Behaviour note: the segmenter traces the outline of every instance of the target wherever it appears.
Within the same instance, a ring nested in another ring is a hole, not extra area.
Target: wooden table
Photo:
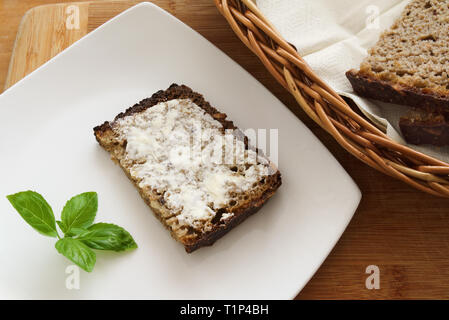
[[[297,298],[302,299],[379,299],[429,298],[449,299],[449,201],[419,192],[403,183],[377,172],[355,159],[344,150],[326,133],[322,130],[299,109],[294,100],[270,75],[259,62],[237,38],[215,8],[212,0],[155,0],[154,2],[170,12],[195,29],[247,70],[294,112],[314,133],[333,154],[352,177],[361,189],[363,197],[359,207],[347,229],[325,262]],[[0,88],[4,87],[15,38],[22,17],[28,9],[36,6],[55,2],[50,0],[0,0]],[[380,289],[368,290],[365,286],[365,281],[368,276],[365,272],[368,265],[377,265],[380,270]],[[118,13],[113,10],[105,10],[103,16],[88,23],[86,32],[92,30],[105,20]],[[95,5],[102,6],[101,1],[95,1]],[[66,0],[58,2],[70,2]]]

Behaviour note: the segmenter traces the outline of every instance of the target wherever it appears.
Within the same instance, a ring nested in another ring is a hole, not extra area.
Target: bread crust
[[[354,90],[358,95],[373,99],[396,104],[405,105],[418,108],[427,111],[432,112],[449,113],[449,98],[441,95],[429,89],[423,89],[394,84],[377,78],[377,77],[353,70],[346,71],[346,76],[350,82]]]
[[[210,231],[200,234],[194,239],[185,238],[181,240],[165,221],[164,216],[169,211],[159,199],[157,195],[149,194],[147,190],[142,190],[130,175],[129,171],[120,164],[119,157],[125,153],[126,145],[122,145],[111,143],[109,137],[114,134],[110,122],[106,121],[101,125],[94,127],[94,135],[101,146],[110,153],[112,158],[117,162],[138,190],[142,198],[152,210],[154,214],[164,225],[170,231],[172,236],[184,245],[186,252],[190,253],[203,246],[209,246],[247,218],[258,211],[262,206],[276,191],[282,183],[281,175],[278,169],[271,163],[274,174],[267,177],[268,188],[256,199],[245,202],[235,210],[232,210],[233,216],[222,223],[216,223]],[[237,131],[237,137],[243,141],[247,150],[249,147],[247,138],[230,120],[226,120],[226,114],[220,112],[208,103],[201,94],[195,92],[185,85],[172,84],[167,90],[161,90],[157,92],[150,97],[141,101],[115,117],[114,121],[121,118],[137,113],[141,112],[159,103],[175,99],[189,99],[203,109],[215,119],[221,123],[224,129],[233,129]]]
[[[193,244],[185,246],[185,248],[188,253],[192,252],[197,249],[204,246],[210,246],[216,241],[245,220],[250,216],[258,212],[266,201],[275,194],[276,190],[280,187],[281,183],[281,175],[278,169],[274,175],[274,179],[275,183],[270,186],[270,188],[265,191],[261,197],[250,202],[245,206],[241,207],[237,210],[233,211],[234,215],[231,219],[227,220],[226,223],[215,226],[212,231],[203,235],[198,241]]]
[[[165,102],[174,99],[190,99],[208,113],[216,120],[220,122],[225,129],[238,129],[234,125],[232,121],[226,120],[226,114],[220,112],[209,104],[201,94],[195,92],[190,88],[184,85],[178,85],[174,83],[166,90],[160,90],[155,93],[149,98],[144,99],[138,103],[129,108],[124,112],[118,114],[114,119],[114,121],[136,113],[139,113],[161,102]],[[94,127],[94,133],[97,134],[110,128],[110,122],[106,121],[101,125]]]
[[[422,121],[411,118],[402,117],[399,122],[400,129],[405,139],[408,143],[417,145],[428,144],[438,146],[443,146],[449,144],[449,123],[445,121]]]

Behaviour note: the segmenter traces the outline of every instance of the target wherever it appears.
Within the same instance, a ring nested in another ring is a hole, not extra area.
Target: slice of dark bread
[[[94,128],[95,137],[101,146],[110,153],[112,159],[120,165],[130,180],[134,183],[143,199],[151,208],[155,215],[169,230],[174,238],[183,244],[187,252],[191,252],[203,246],[211,245],[218,239],[259,209],[275,192],[281,184],[281,175],[276,166],[258,150],[250,147],[246,136],[230,120],[225,120],[227,116],[211,106],[202,96],[184,85],[173,84],[166,91],[159,91],[115,117],[114,121],[105,123]],[[222,142],[229,138],[236,150],[240,147],[240,158],[227,151],[227,145],[218,143],[220,138]],[[214,161],[223,159],[232,155],[232,161]],[[194,154],[192,145],[202,151]],[[196,143],[195,136],[202,136]]]
[[[358,95],[386,102],[410,106],[421,109],[432,114],[439,113],[443,116],[449,112],[449,32],[449,7],[447,1],[431,0],[413,0],[406,6],[401,15],[388,30],[383,33],[374,47],[369,50],[369,54],[362,63],[359,70],[349,70],[346,75],[354,90]],[[435,142],[447,144],[449,141],[439,137],[408,140],[410,135],[404,135],[408,143],[431,143]],[[410,119],[410,121],[403,121],[401,127],[410,130],[411,126],[420,124],[419,119]],[[416,128],[413,135],[422,132],[421,128]],[[439,121],[434,125],[439,126]]]
[[[438,146],[443,146],[449,143],[449,119],[440,113],[428,113],[418,109],[410,111],[406,116],[400,118],[399,124],[402,134],[407,142],[412,144],[419,145],[428,144]]]

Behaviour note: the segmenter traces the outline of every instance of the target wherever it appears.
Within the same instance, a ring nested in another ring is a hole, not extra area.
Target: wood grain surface
[[[259,62],[237,38],[215,8],[212,0],[157,0],[153,2],[165,9],[199,32],[248,71],[295,113],[314,133],[339,161],[360,187],[363,197],[359,207],[343,236],[319,270],[296,299],[408,299],[412,298],[435,299],[449,299],[449,201],[421,193],[402,183],[375,171],[352,157],[303,113],[295,103],[294,99],[275,81]],[[29,10],[35,6],[52,4],[47,0],[0,0],[0,88],[10,86],[73,42],[94,29],[112,17],[139,1],[93,1],[89,3],[80,3],[80,29],[68,30],[65,26],[67,15],[66,10],[69,1],[58,1],[64,4],[39,7]],[[368,276],[365,272],[368,265],[377,265],[380,271],[380,289],[368,290],[364,284]],[[11,60],[16,34],[15,54]]]

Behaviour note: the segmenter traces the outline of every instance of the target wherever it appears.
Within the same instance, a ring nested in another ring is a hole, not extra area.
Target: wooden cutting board
[[[5,89],[9,87],[85,35],[118,14],[138,3],[143,1],[103,1],[73,2],[38,6],[28,11],[22,19],[16,38],[5,84]],[[153,3],[173,14],[199,32],[206,36],[213,31],[218,20],[223,30],[229,30],[226,22],[222,19],[212,1],[195,5],[195,1],[154,0]]]

